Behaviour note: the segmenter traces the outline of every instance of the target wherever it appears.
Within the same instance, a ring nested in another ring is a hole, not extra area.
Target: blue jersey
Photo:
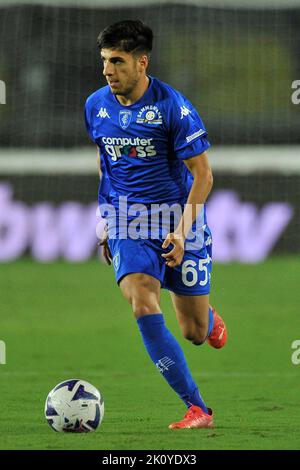
[[[174,203],[184,205],[187,199],[193,179],[183,161],[200,154],[209,148],[206,129],[199,115],[193,106],[181,93],[154,77],[150,77],[149,87],[139,100],[130,106],[123,106],[111,91],[109,85],[101,88],[88,97],[85,107],[85,119],[88,132],[92,140],[100,149],[102,178],[99,187],[99,204],[106,202],[111,204],[119,211],[120,196],[126,197],[128,206],[138,203],[146,205],[166,203],[170,205]],[[202,215],[205,224],[205,210]]]

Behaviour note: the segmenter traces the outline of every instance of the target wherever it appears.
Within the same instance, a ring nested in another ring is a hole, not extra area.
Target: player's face
[[[146,56],[135,57],[133,54],[117,50],[107,49],[101,49],[101,56],[103,63],[103,75],[105,76],[108,83],[113,94],[127,96],[131,94],[139,84],[141,78],[145,72],[147,64],[147,60]]]

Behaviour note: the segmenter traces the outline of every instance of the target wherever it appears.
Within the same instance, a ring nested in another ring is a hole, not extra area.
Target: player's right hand
[[[105,260],[108,265],[111,265],[112,263],[112,256],[109,248],[108,241],[108,229],[107,224],[104,228],[102,238],[98,243],[98,246],[102,246],[102,253]]]
[[[172,268],[181,264],[184,254],[184,239],[176,233],[169,233],[166,237],[162,245],[162,249],[167,249],[171,243],[174,247],[167,253],[160,254],[165,258],[166,264],[167,266]]]

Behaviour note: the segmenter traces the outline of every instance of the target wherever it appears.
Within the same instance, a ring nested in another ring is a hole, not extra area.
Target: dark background
[[[0,146],[39,147],[74,147],[87,145],[88,141],[83,124],[83,109],[86,96],[104,84],[96,41],[99,32],[110,23],[127,18],[141,18],[153,28],[155,38],[149,73],[169,83],[187,96],[198,109],[206,125],[212,144],[254,144],[269,143],[288,144],[300,142],[300,115],[298,107],[291,103],[291,83],[300,77],[300,9],[258,10],[209,8],[175,4],[148,6],[137,8],[61,8],[45,6],[19,6],[0,9],[0,78],[7,83],[7,105],[0,107]]]

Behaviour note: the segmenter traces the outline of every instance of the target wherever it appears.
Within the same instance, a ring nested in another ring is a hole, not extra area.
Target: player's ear
[[[149,61],[148,56],[146,54],[142,54],[139,58],[139,63],[142,68],[145,69],[147,68]]]

